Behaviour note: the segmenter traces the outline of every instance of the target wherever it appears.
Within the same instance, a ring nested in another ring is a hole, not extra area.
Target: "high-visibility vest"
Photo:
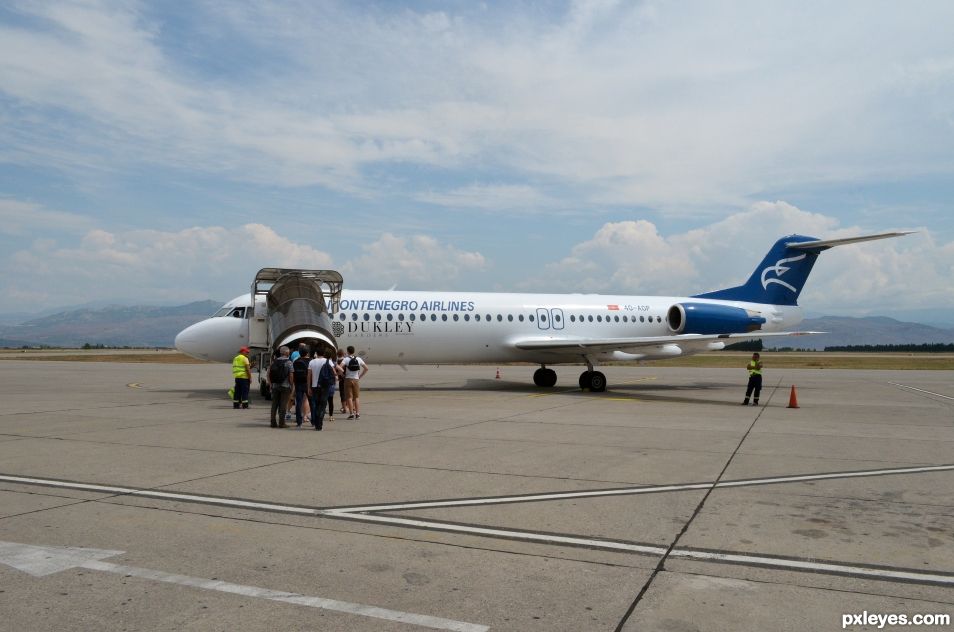
[[[750,376],[757,375],[761,375],[761,370],[758,366],[758,362],[754,361],[749,361],[747,368],[749,372]]]
[[[233,359],[232,366],[233,377],[238,378],[247,378],[249,375],[248,366],[249,368],[249,361],[247,357],[240,353]]]

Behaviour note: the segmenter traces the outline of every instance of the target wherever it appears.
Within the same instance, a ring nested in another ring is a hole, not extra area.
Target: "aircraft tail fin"
[[[867,235],[849,238],[826,240],[800,235],[792,235],[779,239],[770,250],[761,263],[743,285],[693,296],[693,298],[702,298],[740,301],[757,303],[783,305],[797,305],[797,299],[819,254],[823,251],[836,246],[906,235],[914,231],[906,231]]]

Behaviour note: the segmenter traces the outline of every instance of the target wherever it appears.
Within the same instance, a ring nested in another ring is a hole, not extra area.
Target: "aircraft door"
[[[564,328],[564,317],[562,309],[558,308],[554,308],[550,310],[551,324],[552,328],[556,330],[560,330]]]
[[[537,320],[537,324],[539,329],[544,330],[550,329],[551,325],[548,310],[544,308],[537,308],[536,311]]]
[[[252,314],[249,320],[248,343],[250,347],[268,348],[268,329],[267,316],[268,310],[264,296],[256,296],[254,307],[249,309]]]

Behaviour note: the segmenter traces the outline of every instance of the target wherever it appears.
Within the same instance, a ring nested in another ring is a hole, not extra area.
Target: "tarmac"
[[[231,381],[229,366],[2,360],[0,368],[0,630],[400,630],[695,631],[904,629],[869,617],[954,615],[954,371],[773,370],[767,357],[761,406],[741,407],[745,370],[606,366],[607,393],[582,392],[576,386],[581,367],[554,367],[560,379],[552,390],[533,387],[531,366],[483,366],[397,367],[373,365],[361,387],[361,420],[326,419],[323,431],[269,428],[269,403],[254,395],[250,410],[233,410],[226,393]],[[799,408],[788,408],[794,385]]]

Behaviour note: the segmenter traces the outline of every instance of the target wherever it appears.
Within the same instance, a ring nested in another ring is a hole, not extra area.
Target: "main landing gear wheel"
[[[545,368],[540,368],[535,371],[533,375],[533,380],[536,386],[551,388],[556,384],[557,376],[554,370]]]
[[[592,392],[605,392],[607,383],[605,375],[601,372],[597,371],[584,371],[579,378],[579,382],[580,388],[584,390],[588,389]]]

